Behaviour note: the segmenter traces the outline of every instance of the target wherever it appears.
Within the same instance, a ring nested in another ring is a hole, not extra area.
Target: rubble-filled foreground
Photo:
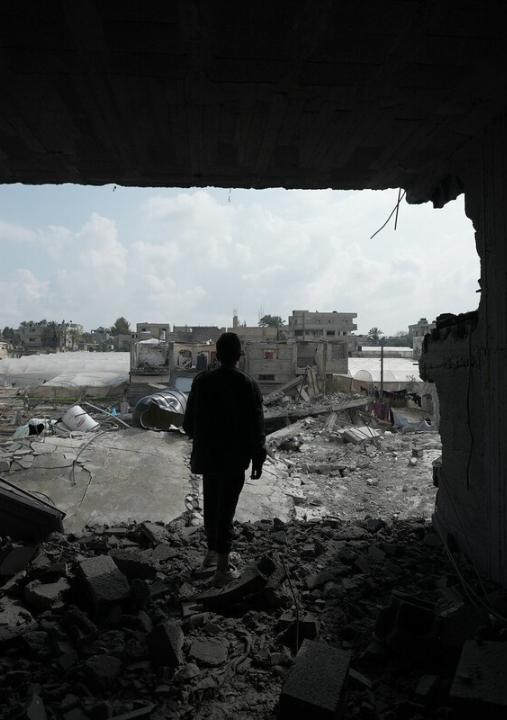
[[[386,523],[374,517],[352,523],[329,519],[317,523],[266,521],[236,525],[241,580],[217,592],[197,569],[204,550],[203,527],[189,524],[190,514],[167,525],[149,523],[91,529],[83,536],[53,534],[39,549],[3,541],[0,562],[0,698],[1,718],[83,720],[109,718],[256,719],[276,717],[281,690],[293,670],[297,643],[316,638],[352,657],[346,682],[345,717],[394,719],[462,717],[458,698],[488,692],[466,671],[460,670],[450,687],[463,644],[477,636],[486,647],[507,648],[499,609],[502,596],[482,586],[480,599],[462,558],[446,551],[425,520]],[[452,563],[457,563],[468,596],[467,602]],[[308,681],[313,689],[325,684],[318,676]],[[467,644],[467,652],[481,652],[481,646]],[[488,613],[482,594],[488,591]]]

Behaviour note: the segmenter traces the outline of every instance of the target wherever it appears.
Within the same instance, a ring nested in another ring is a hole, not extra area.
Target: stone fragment
[[[438,690],[439,678],[438,676],[429,674],[421,677],[418,682],[415,692],[417,701],[423,704],[430,704],[435,698]]]
[[[143,555],[141,551],[129,550],[113,550],[110,555],[120,571],[128,578],[155,579],[157,572],[156,568],[151,560]]]
[[[350,652],[336,649],[322,642],[305,640],[302,645],[284,684],[280,699],[280,720],[305,720],[310,717],[314,720],[334,720],[340,717],[350,665]]]
[[[330,581],[336,579],[337,573],[335,569],[331,567],[321,571],[321,572],[311,575],[306,578],[306,582],[307,588],[311,590],[321,586]]]
[[[465,643],[462,651],[450,691],[450,699],[461,709],[474,714],[475,717],[493,718],[504,717],[507,710],[507,684],[505,680],[507,669],[507,643],[503,642],[470,640]]]
[[[196,639],[192,642],[189,653],[191,658],[203,665],[213,667],[223,664],[226,660],[228,655],[228,643],[222,638],[212,638]]]
[[[52,583],[42,583],[38,580],[34,580],[27,584],[25,588],[25,599],[28,605],[33,608],[39,610],[46,610],[62,605],[66,594],[69,590],[70,586],[66,578],[61,578],[57,581]]]
[[[165,526],[150,522],[144,522],[138,527],[142,533],[148,540],[153,546],[155,546],[167,540],[168,538],[168,534]]]
[[[148,647],[153,664],[157,666],[165,666],[174,667],[180,665],[183,661],[183,651],[184,633],[179,623],[171,621],[165,621],[154,628],[154,629],[148,637]]]
[[[35,694],[30,698],[27,704],[23,716],[23,720],[47,720],[47,715],[43,700],[39,695]]]
[[[89,617],[82,610],[75,606],[70,606],[67,610],[63,619],[63,624],[66,628],[70,637],[75,641],[87,640],[91,639],[97,635],[97,627]]]
[[[35,657],[42,657],[49,654],[50,650],[48,642],[49,638],[48,633],[42,630],[32,630],[25,633],[22,638],[23,643],[31,654]]]
[[[86,670],[91,678],[99,684],[105,686],[111,681],[115,679],[119,676],[121,669],[121,661],[112,655],[102,654],[90,656],[84,663]]]
[[[79,565],[79,569],[94,603],[96,606],[109,603],[117,603],[126,599],[129,594],[129,585],[127,579],[120,571],[114,562],[112,558],[106,555],[100,555],[82,561]]]
[[[376,533],[384,527],[385,527],[385,523],[381,518],[375,519],[370,517],[366,522],[366,529],[371,533]]]
[[[159,562],[164,562],[168,560],[177,557],[181,554],[181,550],[166,543],[159,543],[153,550],[151,556],[154,561]]]
[[[36,625],[31,614],[26,609],[10,599],[4,597],[0,599],[0,643],[9,641],[23,634],[27,631],[32,629],[36,629]]]

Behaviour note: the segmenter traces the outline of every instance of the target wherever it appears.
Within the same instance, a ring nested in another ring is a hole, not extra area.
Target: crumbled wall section
[[[480,297],[477,328],[472,332],[472,366],[470,395],[473,441],[471,451],[463,421],[467,413],[463,403],[467,393],[468,370],[464,361],[468,356],[469,339],[450,339],[440,346],[440,352],[448,354],[455,367],[446,375],[443,358],[438,370],[433,339],[427,346],[422,360],[428,368],[428,378],[434,376],[442,403],[441,418],[445,475],[465,534],[468,538],[469,553],[478,566],[496,580],[507,586],[507,413],[505,405],[507,394],[507,115],[502,115],[490,123],[482,133],[465,144],[460,152],[449,158],[445,175],[440,183],[435,183],[431,196],[435,205],[441,207],[465,188],[465,212],[474,224],[476,245],[481,260]],[[441,511],[444,494],[440,492],[437,517],[450,518],[450,506]],[[469,467],[467,488],[467,462]],[[459,366],[460,356],[464,364]]]
[[[447,537],[450,533],[461,548],[491,574],[491,538],[488,531],[488,507],[484,466],[484,406],[481,381],[482,374],[480,332],[477,327],[478,313],[474,312],[464,315],[444,317],[430,334],[426,335],[420,367],[422,377],[427,381],[436,383],[441,411],[440,433],[442,440],[442,465],[434,519],[439,530]]]

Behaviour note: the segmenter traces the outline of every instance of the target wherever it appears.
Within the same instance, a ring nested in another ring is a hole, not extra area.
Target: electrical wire
[[[398,200],[395,206],[382,226],[375,232],[369,237],[372,239],[384,229],[387,225],[394,214],[396,213],[396,221],[395,228],[396,230],[397,219],[397,215],[401,201],[404,197],[407,191],[403,191],[403,193],[398,195]],[[400,190],[401,192],[401,187]]]

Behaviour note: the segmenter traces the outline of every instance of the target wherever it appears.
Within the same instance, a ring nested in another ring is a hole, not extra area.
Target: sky
[[[383,224],[396,203],[397,191],[271,190],[176,189],[73,186],[1,186],[0,191],[0,327],[17,325],[23,320],[53,319],[80,322],[86,329],[111,325],[118,316],[125,316],[133,326],[137,322],[231,326],[234,309],[247,324],[257,324],[260,314],[278,315],[286,320],[293,309],[357,312],[358,332],[365,333],[374,325],[388,334],[404,331],[421,317],[432,319],[443,312],[461,313],[477,307],[479,268],[472,224],[464,215],[463,196],[437,211],[430,204],[410,205],[402,200],[396,232],[392,222],[372,240],[370,236]]]

